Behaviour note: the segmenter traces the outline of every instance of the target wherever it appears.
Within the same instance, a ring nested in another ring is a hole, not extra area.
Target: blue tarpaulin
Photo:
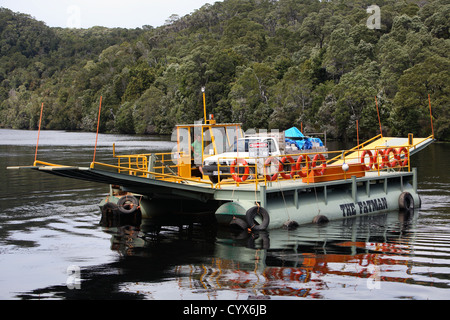
[[[293,127],[285,131],[285,138],[303,138],[304,136],[301,131],[297,128],[295,127]]]
[[[319,138],[315,138],[305,137],[301,131],[297,128],[293,127],[285,131],[285,141],[288,143],[296,145],[299,150],[305,150],[312,149],[313,145],[313,142],[319,145],[319,146],[323,146],[322,142]]]
[[[290,144],[292,145],[296,145],[299,150],[303,150],[310,149],[312,148],[312,144],[310,140],[311,139],[294,140],[286,138],[285,141]]]

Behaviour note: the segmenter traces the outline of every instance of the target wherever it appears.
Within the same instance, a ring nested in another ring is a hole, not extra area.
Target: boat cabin
[[[210,115],[210,119],[205,121],[205,123],[197,122],[193,124],[181,125],[176,125],[176,136],[173,140],[176,138],[177,144],[175,152],[176,161],[178,169],[178,175],[185,178],[202,177],[201,166],[204,160],[208,157],[223,153],[233,145],[239,139],[245,137],[240,123],[225,123],[217,124],[212,115]]]

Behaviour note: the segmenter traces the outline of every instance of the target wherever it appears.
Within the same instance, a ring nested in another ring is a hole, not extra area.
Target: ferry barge
[[[250,230],[264,230],[313,223],[319,223],[356,216],[373,214],[396,210],[413,210],[421,205],[417,189],[417,169],[410,166],[410,157],[433,142],[435,137],[417,138],[410,133],[407,138],[386,137],[381,134],[348,150],[329,151],[325,149],[292,151],[280,150],[273,152],[267,142],[270,134],[251,135],[254,139],[247,144],[249,149],[240,152],[239,143],[247,138],[239,123],[220,124],[211,118],[201,123],[176,126],[173,137],[177,140],[176,148],[168,153],[116,155],[113,145],[113,158],[107,162],[99,162],[94,159],[89,167],[59,165],[36,159],[31,167],[12,167],[8,169],[30,169],[59,176],[109,184],[110,192],[99,204],[103,214],[139,215],[144,218],[165,217],[169,222],[173,213],[214,215],[219,224],[233,225]],[[197,142],[199,152],[194,151]],[[214,163],[207,162],[214,157]],[[234,153],[225,152],[231,149]]]

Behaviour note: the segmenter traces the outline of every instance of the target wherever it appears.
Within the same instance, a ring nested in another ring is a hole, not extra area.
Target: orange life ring
[[[313,159],[311,166],[314,173],[318,175],[322,175],[325,173],[326,167],[326,161],[325,157],[321,154],[316,154]],[[321,164],[322,170],[316,169],[316,166],[317,160],[323,161],[322,162],[322,166]]]
[[[398,157],[396,149],[392,148],[388,148],[384,155],[384,159],[386,166],[390,167],[391,168],[396,167],[398,164]],[[393,153],[393,160],[391,161],[389,161],[389,157],[390,153]]]
[[[249,168],[248,163],[244,160],[246,159],[235,159],[231,165],[230,170],[232,177],[236,182],[244,182],[249,176]],[[238,163],[243,165],[244,167],[244,174],[241,176],[240,177],[238,173],[236,173],[236,166]]]
[[[278,176],[278,172],[272,175],[266,173],[266,167],[268,166],[275,160],[278,165],[279,160],[273,157],[269,157],[265,162],[264,167],[264,173],[267,181],[274,181],[276,180]]]
[[[384,154],[384,150],[380,149],[377,149],[374,156],[374,168],[377,169],[381,169],[385,167],[385,164],[386,166],[384,159],[385,161]],[[377,161],[380,159],[377,157],[381,157],[381,161]]]
[[[406,147],[402,147],[398,149],[397,150],[397,159],[401,167],[405,167],[408,165],[409,153],[408,149]],[[404,159],[402,162],[401,158],[401,154],[404,153]]]
[[[370,171],[374,165],[375,160],[373,156],[371,151],[369,150],[364,150],[361,156],[360,160],[361,164],[364,164],[365,166],[365,170],[368,171]],[[370,160],[369,165],[365,165],[365,158],[366,154],[368,154]]]
[[[311,169],[311,160],[307,154],[306,156],[300,155],[296,162],[296,170],[301,177],[307,177]],[[304,167],[306,167],[306,172],[303,172],[302,169],[301,164],[303,161],[304,159],[306,164]]]
[[[290,156],[284,156],[279,164],[279,166],[278,170],[281,176],[285,179],[290,179],[294,177],[296,173],[296,169],[295,160]],[[285,173],[284,170],[284,165],[286,162],[287,159],[290,164],[291,162],[291,169],[290,173]]]

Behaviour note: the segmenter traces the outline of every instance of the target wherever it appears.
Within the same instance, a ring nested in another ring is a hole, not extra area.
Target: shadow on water
[[[252,232],[220,227],[211,219],[201,221],[180,216],[174,226],[160,228],[158,221],[137,219],[133,217],[102,217],[100,223],[104,232],[111,236],[111,250],[120,257],[111,263],[82,268],[78,276],[79,288],[65,284],[38,289],[16,296],[22,299],[209,299],[272,299],[292,297],[325,298],[324,292],[330,290],[330,286],[342,281],[339,286],[366,286],[368,291],[376,287],[380,281],[399,282],[414,281],[408,276],[411,251],[409,247],[410,238],[414,236],[415,213],[390,212],[386,214],[354,218],[317,225],[304,225],[292,230],[279,229],[261,232]],[[380,269],[403,267],[391,276],[382,275]]]

